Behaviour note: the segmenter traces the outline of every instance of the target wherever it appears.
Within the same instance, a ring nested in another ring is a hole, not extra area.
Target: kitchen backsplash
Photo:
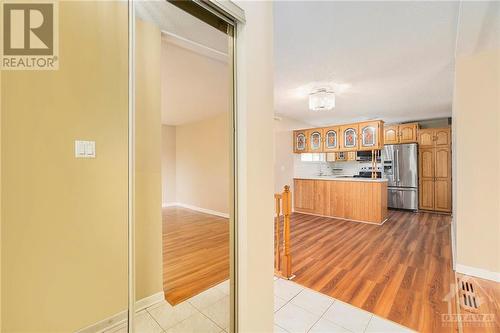
[[[300,154],[294,154],[294,177],[298,178],[305,177],[310,177],[317,176],[321,173],[324,175],[345,175],[352,176],[358,174],[362,168],[368,169],[372,166],[371,162],[344,161],[340,162],[307,162],[301,161],[301,157]],[[377,166],[380,171],[382,168],[382,164],[379,162]]]

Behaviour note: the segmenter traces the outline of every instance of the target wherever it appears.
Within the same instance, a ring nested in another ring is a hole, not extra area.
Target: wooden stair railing
[[[275,201],[275,211],[276,215],[275,220],[275,274],[289,280],[295,277],[292,273],[292,261],[290,249],[290,225],[291,203],[291,193],[288,185],[286,185],[283,192],[274,195]],[[281,241],[281,232],[280,228],[281,216],[283,216],[283,241]]]

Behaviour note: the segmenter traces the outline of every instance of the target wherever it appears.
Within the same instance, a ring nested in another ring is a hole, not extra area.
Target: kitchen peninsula
[[[319,177],[298,178],[294,178],[294,208],[295,212],[318,215],[376,224],[383,224],[387,218],[387,179],[353,178],[348,177],[318,176]]]

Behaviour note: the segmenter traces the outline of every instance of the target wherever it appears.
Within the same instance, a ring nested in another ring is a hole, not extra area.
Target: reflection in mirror
[[[171,3],[164,1],[142,1],[136,3],[135,62],[136,109],[135,230],[135,282],[136,305],[135,332],[155,332],[163,330],[199,332],[218,332],[229,329],[230,322],[229,297],[229,241],[231,196],[230,191],[231,178],[230,159],[230,73],[228,49],[229,39],[227,35]]]

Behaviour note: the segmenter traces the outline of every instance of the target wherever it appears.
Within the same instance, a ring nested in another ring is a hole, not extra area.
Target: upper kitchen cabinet
[[[387,144],[395,144],[399,143],[399,134],[398,136],[399,130],[399,126],[397,125],[385,125],[384,128],[384,143]]]
[[[306,143],[307,148],[307,152],[312,153],[319,153],[323,151],[322,147],[323,139],[323,129],[319,128],[315,128],[317,129],[311,129],[306,131],[306,137],[307,145]]]
[[[306,135],[306,131],[304,130],[297,130],[293,132],[294,152],[295,153],[303,153],[307,152],[307,147],[306,142],[307,144]]]
[[[409,124],[389,125],[384,125],[384,144],[414,143],[417,142],[418,129],[419,127],[418,123],[407,123]]]
[[[358,131],[359,129],[358,124],[351,124],[347,125],[344,125],[340,127],[341,137],[342,139],[340,143],[340,150],[345,151],[350,151],[357,150],[358,148]]]
[[[423,148],[428,147],[446,147],[451,145],[451,132],[450,128],[430,128],[428,129],[422,129],[419,131],[418,140],[419,146]]]
[[[338,151],[340,147],[339,138],[340,137],[339,132],[339,127],[328,127],[323,129],[324,141],[324,143],[323,148],[324,152],[333,152]]]
[[[417,138],[418,128],[419,127],[418,123],[410,123],[406,124],[400,124],[399,127],[399,143],[415,143],[417,142]]]
[[[435,130],[435,145],[439,147],[440,146],[450,146],[451,144],[451,129],[449,128],[439,128]]]
[[[359,141],[359,150],[375,150],[382,149],[383,145],[384,145],[383,141],[383,137],[381,134],[381,130],[383,127],[383,121],[372,121],[368,122],[358,123],[360,136]]]

